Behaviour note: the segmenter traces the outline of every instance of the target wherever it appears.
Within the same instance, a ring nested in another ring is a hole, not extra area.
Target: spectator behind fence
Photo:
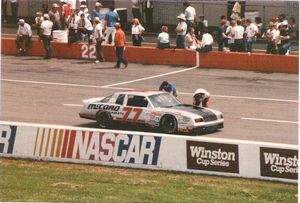
[[[212,51],[213,39],[212,35],[209,32],[208,34],[208,30],[206,27],[203,31],[202,40],[201,42],[202,46],[201,48],[197,48],[196,51],[204,53]]]
[[[170,40],[169,40],[170,38],[168,32],[168,27],[166,26],[162,26],[161,31],[162,32],[158,35],[157,42],[157,48],[163,49],[168,48],[170,48]]]
[[[140,0],[131,0],[132,4],[132,12],[133,18],[135,18],[139,19],[140,23],[142,19],[141,15],[140,6],[142,3],[142,1]]]
[[[280,41],[279,48],[279,54],[282,55],[289,55],[290,53],[291,45],[290,40],[290,36],[289,32],[288,23],[285,21],[281,23],[280,28],[280,32],[279,37]]]
[[[101,12],[100,12],[103,7],[103,6],[100,2],[96,2],[95,7],[96,8],[92,11],[92,15],[91,17],[93,21],[95,18],[96,17],[98,17],[100,21],[103,21],[105,19],[105,15],[101,14]]]
[[[196,27],[196,31],[199,37],[200,40],[203,34],[203,30],[208,27],[208,21],[204,18],[204,14],[199,14],[199,21],[197,23]]]
[[[132,38],[133,46],[141,46],[141,44],[143,40],[143,34],[145,30],[143,26],[142,26],[137,18],[134,18],[132,21],[132,29],[131,27]]]
[[[163,91],[168,92],[174,96],[177,97],[178,93],[177,92],[176,86],[171,82],[167,81],[163,81],[160,86],[159,89],[159,91]]]
[[[54,3],[52,6],[52,8],[49,12],[50,21],[52,21],[53,25],[53,30],[60,30],[61,28],[61,13],[59,12],[59,8],[58,4]]]
[[[176,43],[176,47],[179,49],[185,49],[185,37],[187,30],[187,25],[185,21],[186,21],[185,16],[182,12],[177,18],[179,21],[179,22],[175,30],[176,34],[177,32]]]
[[[291,39],[295,39],[297,37],[296,28],[296,21],[294,17],[290,17],[288,23],[289,31]]]
[[[244,37],[243,39],[245,29],[242,25],[241,27],[241,22],[239,19],[237,22],[237,26],[234,26],[232,32],[233,30],[234,46],[234,51],[237,52],[244,52],[245,48],[244,43]]]
[[[11,12],[14,24],[15,23],[18,21],[18,8],[19,4],[18,0],[10,0]]]
[[[196,50],[196,47],[197,49],[200,45],[200,43],[197,39],[195,34],[195,30],[194,28],[190,28],[189,32],[188,33],[185,37],[185,47],[186,45],[185,49],[190,50]]]
[[[16,44],[16,46],[20,53],[26,53],[28,50],[30,46],[32,34],[31,28],[29,24],[27,23],[22,19],[20,19],[18,23],[19,25],[17,33]]]
[[[83,14],[86,16],[84,17],[90,20],[90,16],[87,6],[85,4],[81,4],[83,5],[80,5],[79,9],[80,7],[80,9],[78,13],[78,16],[82,16],[80,15]]]
[[[189,1],[185,1],[183,4],[185,8],[185,13],[186,21],[188,28],[187,26],[187,30],[190,30],[190,28],[194,28],[195,27],[196,11],[194,7],[192,7]]]
[[[225,50],[223,49],[228,47],[228,39],[226,34],[227,24],[227,20],[223,20],[221,21],[221,25],[218,29],[217,34],[218,50],[219,51],[223,51]]]
[[[94,20],[95,24],[94,37],[95,35],[96,44],[97,60],[95,61],[96,63],[103,62],[104,62],[104,59],[102,51],[103,34],[102,30],[103,32],[102,24],[99,17],[95,17]]]
[[[234,46],[234,38],[233,29],[236,25],[237,27],[236,21],[234,20],[232,20],[230,25],[227,27],[226,32],[227,33],[225,33],[228,39],[228,45],[229,49],[231,52],[235,51]]]
[[[153,4],[153,0],[144,0],[143,3],[144,1],[143,9],[145,13],[146,27],[147,30],[152,31],[153,27],[153,12],[154,8]]]
[[[247,19],[246,22],[247,26],[245,31],[246,39],[246,47],[245,45],[246,52],[251,53],[252,53],[252,46],[255,41],[256,43],[257,33],[258,35],[258,30],[257,26],[253,23],[252,22],[250,19]]]
[[[123,57],[125,49],[126,41],[126,37],[124,32],[121,28],[121,25],[118,23],[115,24],[116,29],[115,38],[115,46],[116,50],[117,64],[116,63],[115,68],[120,68],[121,63],[122,63],[126,66],[123,68],[127,68],[128,64],[128,61],[125,59]]]
[[[78,26],[78,31],[80,35],[82,41],[87,41],[92,42],[92,38],[91,37],[93,33],[93,31],[94,29],[92,24],[91,21],[86,18],[84,13],[83,12],[80,16],[80,18]]]
[[[2,21],[3,23],[7,23],[7,0],[2,0],[1,9],[2,7]]]
[[[45,14],[49,12],[49,0],[43,0],[42,5],[42,10],[43,14]]]
[[[110,5],[109,8],[109,12],[106,14],[105,19],[105,25],[104,27],[106,28],[105,33],[105,42],[106,44],[110,44],[114,45],[115,40],[114,39],[116,30],[115,25],[120,19],[118,13],[113,11],[115,10],[115,9],[114,5]]]
[[[276,28],[273,22],[270,22],[268,26],[268,30],[266,32],[265,36],[264,36],[267,42],[267,46],[266,53],[269,54],[276,54],[277,52],[277,43],[276,45],[277,41],[276,39],[278,34],[279,37],[279,33]]]
[[[71,9],[71,14],[68,19],[67,21],[68,27],[68,44],[76,42],[80,39],[80,35],[78,31],[78,26],[80,21],[80,17],[77,15],[78,11],[79,10],[73,9]]]
[[[40,36],[40,29],[41,23],[43,22],[43,18],[42,14],[43,16],[42,12],[36,12],[35,23],[33,26],[37,29],[37,35]]]
[[[49,20],[50,18],[48,14],[44,14],[44,20],[41,25],[41,38],[43,42],[44,47],[46,52],[45,59],[50,59],[52,57],[51,42],[52,38],[52,34],[53,22]]]
[[[278,17],[278,21],[279,21],[277,25],[277,29],[280,30],[280,26],[281,26],[283,22],[284,26],[286,24],[288,24],[288,20],[286,20],[286,18],[285,14],[280,14]]]
[[[259,17],[255,17],[255,24],[257,27],[258,28],[258,32],[257,37],[260,38],[262,37],[265,32],[265,30],[262,23],[262,19]]]

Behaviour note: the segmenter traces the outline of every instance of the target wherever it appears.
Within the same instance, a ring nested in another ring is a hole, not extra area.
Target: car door
[[[152,110],[152,107],[147,98],[148,97],[136,95],[127,95],[127,98],[125,102],[126,103],[123,109],[124,113],[123,118],[123,122],[128,122],[134,124],[138,123],[143,124],[147,124],[148,121]]]

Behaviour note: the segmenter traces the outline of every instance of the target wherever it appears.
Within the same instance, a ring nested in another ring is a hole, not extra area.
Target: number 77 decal
[[[135,124],[140,116],[143,110],[144,109],[136,108],[125,107],[124,106],[123,111],[125,111],[125,112],[124,116],[122,120],[124,121],[122,122],[126,122],[127,121],[130,114],[132,111],[135,114],[132,120],[131,119],[131,123]]]

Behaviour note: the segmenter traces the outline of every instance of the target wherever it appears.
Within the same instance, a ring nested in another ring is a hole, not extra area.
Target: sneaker
[[[99,63],[101,61],[97,60],[96,59],[95,63]]]
[[[126,63],[124,68],[127,68],[128,64],[128,62]]]
[[[23,50],[21,47],[19,50],[20,54]]]

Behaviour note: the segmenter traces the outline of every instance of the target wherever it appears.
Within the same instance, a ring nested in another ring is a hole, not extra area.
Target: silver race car
[[[123,92],[118,92],[104,98],[93,98],[83,101],[84,105],[83,108],[79,114],[81,118],[96,120],[99,127],[102,128],[112,128],[114,123],[117,122],[146,125],[155,128],[159,128],[161,132],[166,133],[173,134],[177,132],[200,133],[207,130],[215,130],[223,128],[224,119],[221,112],[207,108],[197,107],[190,105],[180,103],[174,96],[166,92],[156,91],[125,91]]]

